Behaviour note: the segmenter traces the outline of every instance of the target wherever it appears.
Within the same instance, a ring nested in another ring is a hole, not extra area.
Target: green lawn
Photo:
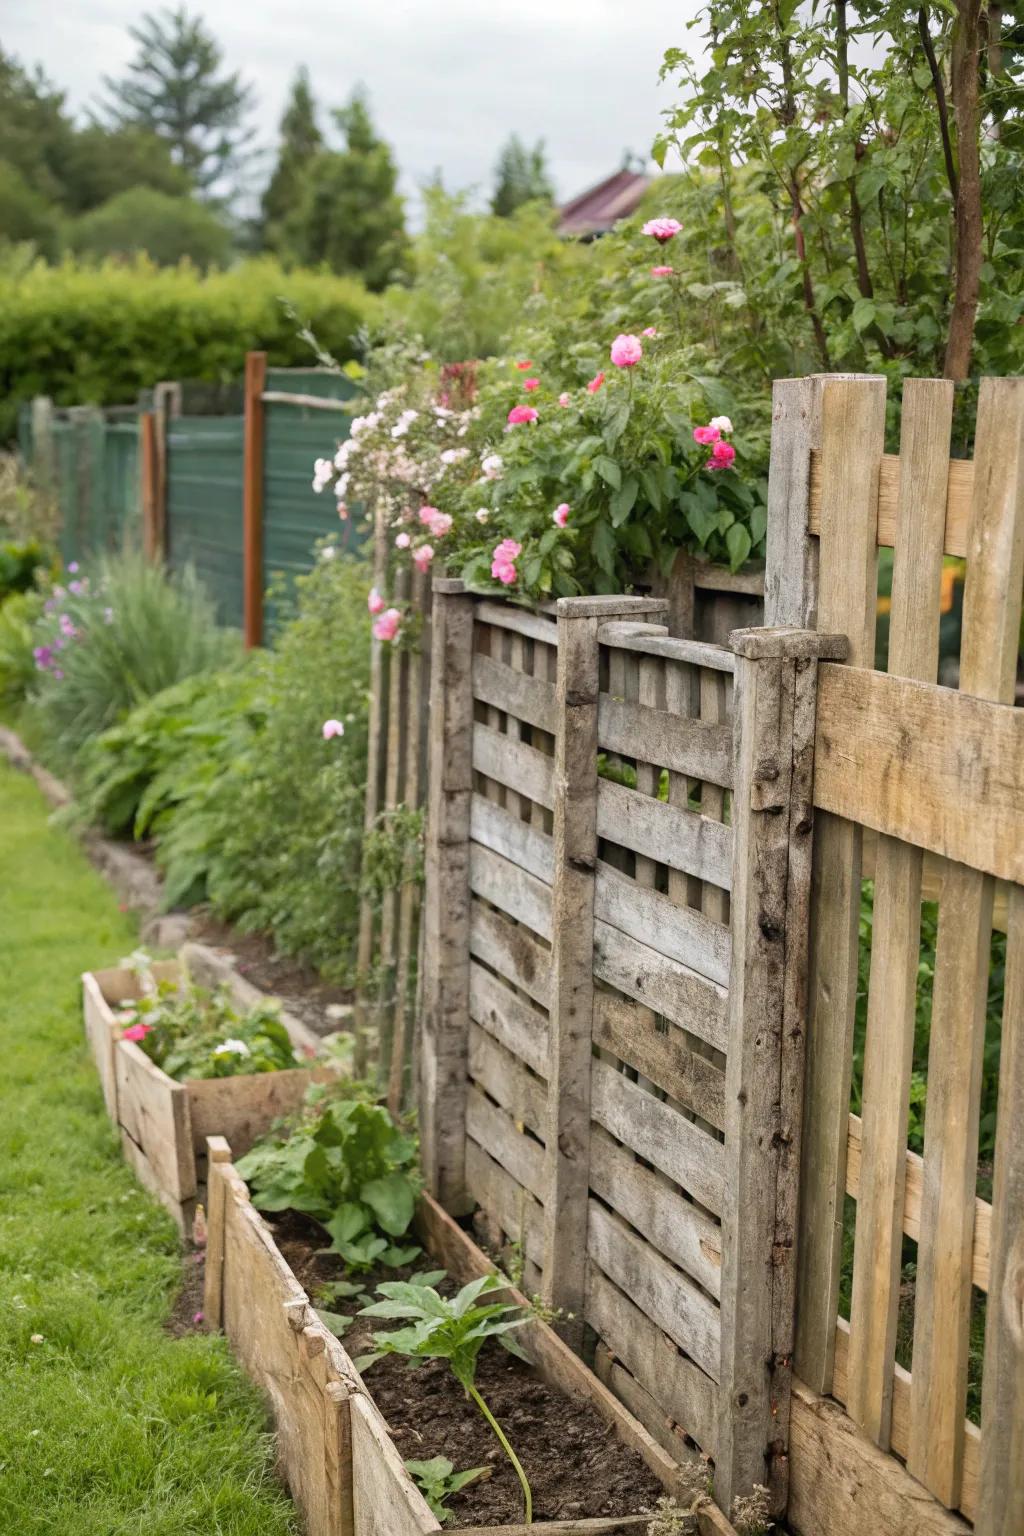
[[[33,783],[0,762],[0,1533],[13,1536],[283,1536],[298,1529],[291,1506],[272,1473],[272,1448],[262,1407],[220,1338],[197,1334],[177,1341],[162,1329],[180,1274],[176,1234],[168,1216],[138,1188],[119,1153],[82,1035],[78,976],[85,969],[113,963],[137,944],[134,927],[69,836],[48,826],[46,809]]]

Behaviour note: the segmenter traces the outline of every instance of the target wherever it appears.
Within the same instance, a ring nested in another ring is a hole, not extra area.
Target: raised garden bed
[[[435,1536],[442,1528],[403,1463],[446,1454],[458,1469],[485,1464],[493,1473],[454,1496],[448,1528],[523,1536],[518,1486],[490,1432],[440,1361],[414,1369],[392,1356],[361,1377],[342,1343],[322,1324],[295,1270],[313,1287],[342,1274],[340,1262],[319,1252],[325,1240],[314,1226],[288,1212],[271,1225],[258,1214],[221,1138],[211,1141],[205,1312],[209,1325],[222,1327],[246,1368],[271,1401],[278,1429],[281,1468],[312,1536]],[[534,1484],[534,1523],[538,1536],[600,1536],[648,1530],[661,1495],[678,1493],[682,1509],[688,1507],[686,1474],[545,1323],[534,1317],[518,1334],[533,1363],[526,1367],[490,1344],[481,1356],[480,1381],[497,1408]],[[418,1236],[427,1254],[420,1267],[436,1262],[457,1285],[492,1271],[492,1262],[434,1201],[424,1195],[417,1216]],[[680,1533],[724,1536],[733,1528],[710,1504],[673,1527]],[[365,1319],[349,1327],[355,1347],[363,1347]],[[511,1289],[501,1295],[521,1306],[526,1299]]]
[[[84,1024],[102,1086],[107,1111],[120,1131],[123,1153],[139,1179],[170,1211],[184,1234],[190,1233],[196,1204],[206,1180],[206,1141],[212,1135],[226,1135],[241,1154],[280,1117],[298,1108],[310,1084],[331,1075],[337,1068],[324,1064],[246,1075],[175,1082],[134,1043],[121,1038],[126,1022],[117,1005],[142,997],[141,978],[127,965],[82,975]],[[266,999],[202,945],[186,945],[177,961],[154,962],[150,971],[156,981],[179,981],[185,974],[203,984],[227,983],[239,1007],[246,1008]],[[280,1016],[295,1047],[313,1054],[319,1043],[316,1036],[286,1013]]]

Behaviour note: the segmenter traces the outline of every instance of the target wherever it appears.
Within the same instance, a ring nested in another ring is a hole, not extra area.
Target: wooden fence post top
[[[432,583],[432,589],[434,593],[445,595],[461,595],[466,592],[465,584],[460,578],[442,577],[434,577]]]
[[[220,1135],[215,1135],[206,1137],[208,1163],[232,1162],[232,1154],[230,1146],[226,1138]]]
[[[735,655],[752,660],[775,658],[812,658],[844,662],[849,654],[849,641],[847,635],[823,633],[813,630],[787,626],[774,627],[757,627],[730,631],[728,639],[729,647]]]
[[[612,594],[603,596],[589,596],[557,599],[554,609],[558,618],[607,618],[613,615],[632,616],[642,614],[648,615],[667,614],[669,607],[667,599]]]

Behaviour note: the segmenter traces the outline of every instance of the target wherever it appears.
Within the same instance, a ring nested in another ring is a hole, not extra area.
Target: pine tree
[[[139,49],[124,80],[103,79],[109,98],[104,109],[114,125],[148,128],[168,143],[174,160],[186,171],[197,192],[210,196],[223,188],[224,180],[249,157],[248,147],[256,130],[243,122],[253,104],[252,90],[237,72],[224,73],[221,47],[199,18],[191,18],[184,7],[144,16],[139,26],[128,29]]]
[[[262,198],[262,219],[263,241],[269,249],[279,249],[283,241],[285,221],[297,208],[301,200],[305,173],[323,146],[323,140],[316,118],[316,105],[312,92],[307,69],[303,65],[294,78],[289,101],[280,123],[280,145],[276,166]]]
[[[509,217],[519,207],[530,201],[539,200],[552,203],[554,193],[545,162],[544,142],[539,140],[532,149],[527,149],[516,133],[512,134],[500,152],[495,173],[496,186],[491,202],[492,211],[496,216]]]

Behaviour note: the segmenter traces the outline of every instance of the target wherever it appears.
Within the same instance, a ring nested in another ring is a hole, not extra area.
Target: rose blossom
[[[692,436],[695,442],[702,445],[708,445],[717,441],[720,436],[719,428],[713,425],[694,427]]]
[[[515,366],[520,371],[526,371],[530,369],[534,366],[532,360],[521,360],[516,362]]]
[[[484,475],[487,479],[495,479],[499,478],[503,469],[503,460],[498,454],[489,454],[483,458],[481,465],[482,471]]]
[[[312,486],[315,493],[320,494],[332,480],[335,466],[330,459],[317,458],[315,462]]]
[[[373,623],[372,630],[374,638],[383,641],[394,641],[399,631],[402,616],[400,610],[390,607],[377,617]]]
[[[434,556],[434,549],[428,544],[420,547],[414,551],[412,556],[413,562],[421,573],[425,573],[429,567]]]
[[[144,1022],[139,1022],[122,1031],[121,1038],[127,1040],[135,1042],[140,1042],[145,1039],[146,1034],[152,1030],[153,1026]]]
[[[564,392],[559,395],[558,402],[559,405],[564,408],[569,406],[571,402],[571,398],[568,392]]]
[[[489,509],[482,507],[476,511],[475,516],[476,520],[482,524],[486,523],[489,519],[490,513]]]
[[[368,610],[371,616],[375,616],[383,611],[385,607],[385,600],[376,587],[373,587],[368,595],[367,602]]]
[[[405,549],[409,547],[411,543],[411,538],[409,534],[403,531],[398,534],[395,539],[395,546],[400,549]]]
[[[532,392],[540,387],[540,380],[536,376],[523,380],[523,388],[528,392]]]
[[[517,405],[510,410],[507,417],[508,425],[513,426],[519,424],[534,424],[538,418],[538,411],[532,407],[521,405]]]
[[[731,420],[728,416],[718,416],[711,419],[710,426],[717,429],[724,434],[732,434],[734,429]]]
[[[344,735],[344,727],[343,723],[333,718],[327,720],[323,723],[322,730],[323,739],[327,741]]]
[[[626,334],[620,334],[613,342],[610,349],[611,360],[616,367],[633,367],[641,360],[643,353],[642,345],[636,335]]]
[[[552,519],[556,526],[563,528],[567,525],[570,512],[570,508],[568,504],[562,502],[555,510],[552,515]]]
[[[666,265],[656,266],[651,268],[651,274],[656,277],[664,277],[673,275],[675,269],[671,266]]]
[[[586,385],[587,391],[592,394],[596,393],[602,386],[605,380],[605,375],[603,371],[599,371]]]
[[[508,537],[499,543],[494,549],[490,576],[507,586],[515,582],[517,574],[514,562],[521,552],[521,545]]]
[[[713,444],[712,457],[705,466],[710,469],[727,469],[733,466],[736,456],[736,450],[731,444],[719,439]]]
[[[682,226],[675,218],[665,217],[660,217],[648,221],[642,228],[642,233],[655,239],[659,244],[663,244],[670,240],[681,231]]]

